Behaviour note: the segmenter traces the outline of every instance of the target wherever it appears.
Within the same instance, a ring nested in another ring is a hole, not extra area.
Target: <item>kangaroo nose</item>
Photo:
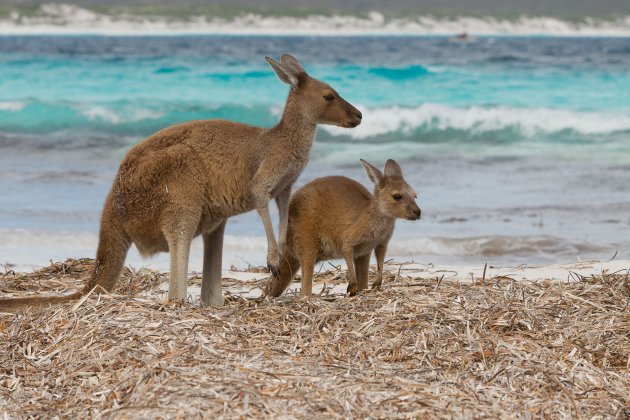
[[[420,219],[421,215],[421,211],[422,210],[418,209],[413,213],[415,213],[416,219]]]
[[[359,110],[355,110],[355,115],[358,119],[362,119],[362,114]]]

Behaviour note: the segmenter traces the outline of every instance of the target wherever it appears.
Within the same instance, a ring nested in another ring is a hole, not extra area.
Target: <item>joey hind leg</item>
[[[202,281],[201,292],[201,304],[205,306],[222,306],[224,302],[223,300],[221,284],[223,240],[226,221],[224,219],[213,231],[209,232],[203,233],[204,252]]]
[[[354,258],[354,261],[356,277],[358,288],[358,292],[368,288],[369,266],[370,254]]]
[[[378,245],[375,249],[375,254],[377,262],[377,276],[372,286],[373,289],[378,288],[382,285],[383,269],[385,256],[387,249],[387,243],[383,243]]]
[[[307,256],[300,259],[302,269],[301,288],[301,295],[307,297],[312,295],[312,282],[314,270],[316,259],[311,256]]]
[[[354,263],[353,248],[343,249],[343,255],[347,265],[347,274],[349,285],[348,283],[347,292],[350,296],[354,296],[359,291]]]

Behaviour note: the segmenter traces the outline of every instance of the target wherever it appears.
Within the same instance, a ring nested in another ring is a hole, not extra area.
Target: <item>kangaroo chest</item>
[[[367,229],[363,231],[355,238],[354,255],[356,256],[360,256],[368,254],[378,245],[386,241],[391,237],[394,227],[393,221],[386,220],[378,221],[374,220]]]
[[[271,196],[275,197],[289,186],[293,185],[306,166],[308,160],[308,156],[303,159],[296,159],[283,166],[279,165],[276,172],[276,180],[275,185],[272,186]]]
[[[266,157],[267,160],[271,159],[273,163],[273,174],[270,174],[270,192],[272,197],[275,197],[289,186],[293,185],[306,166],[308,162],[315,134],[314,130],[310,129],[290,137],[285,147],[278,147],[278,150],[272,155]]]

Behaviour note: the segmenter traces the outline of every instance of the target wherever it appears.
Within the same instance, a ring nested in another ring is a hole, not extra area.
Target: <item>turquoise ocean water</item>
[[[0,36],[0,262],[44,264],[49,260],[94,255],[100,209],[119,162],[128,148],[162,127],[193,119],[225,118],[269,127],[278,120],[288,88],[280,82],[262,58],[289,52],[300,58],[311,75],[329,83],[364,113],[364,123],[354,130],[320,127],[310,163],[297,185],[322,175],[344,174],[368,184],[358,162],[361,157],[381,166],[387,158],[399,159],[411,184],[419,191],[423,217],[419,222],[399,222],[390,255],[427,263],[466,263],[531,264],[607,258],[618,252],[620,258],[630,258],[630,38],[480,37],[466,43],[452,42],[446,37],[382,36],[207,36],[158,37],[48,36]],[[227,262],[263,264],[265,252],[264,229],[254,213],[235,217],[228,226]]]

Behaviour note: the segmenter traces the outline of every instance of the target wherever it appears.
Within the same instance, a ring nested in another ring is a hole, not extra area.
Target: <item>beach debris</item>
[[[630,414],[630,284],[627,271],[577,277],[570,281],[518,281],[507,276],[478,278],[469,283],[439,277],[409,278],[404,264],[391,264],[382,289],[365,291],[353,297],[332,294],[305,298],[291,292],[277,299],[248,298],[230,293],[223,308],[203,308],[193,303],[169,303],[160,285],[169,279],[166,274],[126,268],[113,294],[90,294],[80,305],[75,302],[20,314],[0,314],[0,417],[189,417],[197,415],[212,417],[450,417],[480,417],[627,418]],[[91,270],[92,259],[60,261],[31,274],[7,272],[0,275],[0,293],[65,292],[81,286]],[[318,273],[316,283],[341,280],[340,269]],[[239,284],[247,290],[260,282],[224,279],[224,286]],[[193,275],[188,285],[200,284],[200,275]]]

